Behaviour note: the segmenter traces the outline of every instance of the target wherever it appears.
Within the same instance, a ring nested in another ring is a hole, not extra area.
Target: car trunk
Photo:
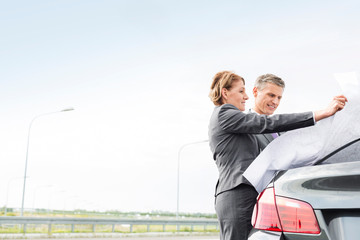
[[[348,163],[341,163],[322,165],[292,169],[279,174],[276,178],[274,186],[276,195],[288,197],[304,201],[312,205],[322,231],[320,239],[334,239],[338,240],[347,239],[359,239],[360,213],[360,162],[350,162]],[[296,234],[285,233],[286,239],[308,239],[307,237],[303,238]],[[311,239],[318,239],[317,237]]]

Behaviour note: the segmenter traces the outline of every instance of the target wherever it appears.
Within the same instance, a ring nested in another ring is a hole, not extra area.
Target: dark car
[[[252,223],[254,227],[250,234],[248,239],[253,240],[277,240],[281,239],[296,240],[355,240],[360,239],[360,138],[345,145],[321,160],[315,165],[282,171],[276,176],[271,184],[259,195],[257,203],[255,207],[252,219]]]

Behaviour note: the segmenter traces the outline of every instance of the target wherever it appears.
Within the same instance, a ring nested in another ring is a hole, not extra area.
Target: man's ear
[[[258,94],[258,90],[257,87],[254,87],[253,90],[253,96],[256,98]]]
[[[221,90],[221,94],[223,99],[226,100],[228,99],[228,90],[226,88],[222,88]]]

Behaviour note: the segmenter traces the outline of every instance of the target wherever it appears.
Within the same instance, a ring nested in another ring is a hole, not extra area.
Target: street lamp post
[[[22,201],[21,212],[21,216],[23,216],[24,206],[25,191],[26,185],[26,181],[27,175],[26,177],[27,171],[28,155],[29,147],[30,133],[31,127],[35,119],[36,119],[43,116],[52,114],[57,113],[63,112],[70,111],[74,110],[74,108],[67,108],[60,111],[46,113],[35,116],[30,123],[28,131],[27,147],[26,156],[25,166],[24,181],[23,186]]]
[[[179,197],[180,177],[180,158],[182,150],[186,147],[192,145],[207,142],[210,140],[201,140],[203,141],[199,141],[188,143],[185,144],[180,147],[178,153],[178,157],[177,174],[177,207],[176,218],[180,217],[179,216]]]

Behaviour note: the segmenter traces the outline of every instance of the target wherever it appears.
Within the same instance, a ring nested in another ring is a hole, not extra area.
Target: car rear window
[[[345,162],[349,162],[360,161],[360,138],[347,144],[330,154],[318,162],[317,165],[328,164]]]

